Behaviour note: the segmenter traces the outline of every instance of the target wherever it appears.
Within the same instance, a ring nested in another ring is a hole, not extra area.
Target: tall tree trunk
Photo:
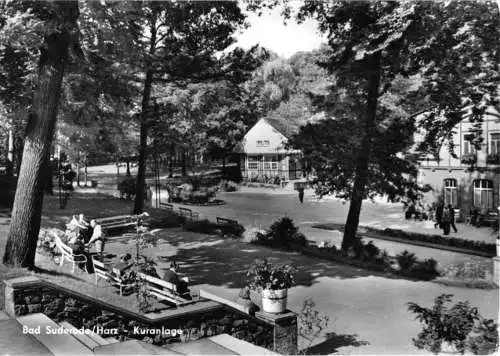
[[[145,178],[147,159],[147,148],[148,126],[148,121],[149,105],[153,80],[153,72],[151,60],[152,55],[154,55],[156,46],[156,40],[157,30],[156,26],[157,18],[157,13],[156,11],[152,13],[150,25],[150,46],[149,55],[146,60],[146,74],[142,99],[141,113],[140,134],[139,156],[138,165],[138,171],[136,179],[136,191],[133,214],[138,214],[142,213],[144,208],[145,188]]]
[[[342,251],[346,253],[355,240],[358,227],[362,203],[365,193],[365,188],[367,183],[369,171],[369,158],[371,150],[371,143],[373,136],[376,123],[376,115],[381,72],[380,74],[380,68],[381,62],[380,53],[376,53],[369,59],[368,78],[368,88],[366,109],[364,125],[364,135],[358,155],[356,163],[355,176],[351,200],[346,223],[342,244]]]
[[[68,50],[73,38],[73,31],[77,30],[77,20],[79,13],[77,1],[65,2],[52,2],[55,12],[47,26],[47,31],[44,38],[44,45],[39,48],[41,52],[38,67],[38,82],[27,126],[23,154],[13,208],[11,222],[2,263],[9,266],[33,268],[38,237],[40,226],[43,201],[44,175],[44,168],[48,163],[49,154],[57,118],[57,112],[64,70],[68,60]],[[55,28],[59,29],[56,33]]]
[[[8,134],[7,153],[6,170],[6,174],[8,177],[12,177],[13,175],[14,164],[13,160],[14,156],[14,144],[13,140],[14,140],[13,134],[13,130],[9,128]]]

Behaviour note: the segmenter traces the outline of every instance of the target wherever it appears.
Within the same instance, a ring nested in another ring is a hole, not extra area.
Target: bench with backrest
[[[93,258],[94,271],[95,275],[95,283],[97,284],[99,278],[104,279],[113,285],[119,288],[120,295],[123,295],[123,289],[128,287],[132,287],[135,283],[125,283],[119,274],[114,271],[110,271],[106,265],[106,264]]]
[[[480,222],[481,225],[487,225],[491,226],[495,225],[498,221],[499,220],[499,216],[498,212],[494,210],[489,210],[491,211],[488,211],[481,217]]]
[[[54,235],[55,244],[61,254],[60,266],[62,267],[65,260],[69,261],[72,265],[72,272],[74,273],[76,263],[77,264],[83,264],[86,272],[88,273],[86,265],[87,263],[87,256],[83,254],[74,254],[72,248],[62,242],[62,241],[58,235]]]
[[[145,282],[146,290],[148,294],[156,297],[160,300],[165,300],[178,306],[193,303],[193,301],[181,297],[178,292],[176,285],[158,278],[144,274],[145,273],[139,273],[139,277]]]
[[[106,230],[110,230],[114,229],[134,226],[136,225],[136,221],[134,219],[132,215],[121,215],[123,216],[118,216],[105,218],[101,218],[95,219],[98,224],[102,226],[103,232]]]
[[[231,219],[220,217],[216,217],[217,224],[222,224],[220,225],[226,224],[230,224],[239,225],[238,221]]]
[[[199,213],[191,211],[193,210],[186,208],[179,207],[179,214],[183,217],[190,221],[197,221],[199,218]]]
[[[173,204],[165,203],[160,202],[160,208],[172,211],[174,210],[174,206]]]

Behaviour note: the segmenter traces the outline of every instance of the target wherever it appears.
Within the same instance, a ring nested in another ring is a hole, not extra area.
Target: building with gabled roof
[[[268,118],[262,118],[247,132],[238,148],[241,158],[240,164],[242,176],[245,180],[272,183],[299,179],[303,177],[303,171],[300,159],[301,155],[301,151],[287,148],[286,145],[289,136],[292,132],[286,128],[285,124],[279,120]]]

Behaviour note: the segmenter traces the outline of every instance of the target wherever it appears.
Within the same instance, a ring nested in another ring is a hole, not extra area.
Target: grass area
[[[66,261],[63,269],[53,262],[51,257],[37,252],[35,263],[37,268],[34,272],[21,268],[8,268],[0,262],[0,280],[10,279],[28,275],[32,275],[103,300],[113,304],[117,304],[138,312],[137,300],[134,295],[126,297],[118,296],[114,287],[106,285],[101,281],[99,286],[94,285],[94,276],[79,271],[73,274],[69,271],[69,265]],[[94,218],[130,214],[133,207],[133,201],[125,201],[102,194],[87,193],[83,191],[72,193],[65,209],[60,209],[58,196],[45,196],[42,214],[42,228],[60,228],[71,219],[71,215],[82,213],[89,219]],[[158,209],[147,209],[151,216],[151,228],[159,228],[179,226],[181,218],[172,212]],[[0,257],[3,257],[10,222],[10,218],[0,218]],[[3,284],[0,284],[0,294],[3,299]],[[158,305],[158,309],[162,309],[162,305]],[[0,300],[2,308],[4,303]]]

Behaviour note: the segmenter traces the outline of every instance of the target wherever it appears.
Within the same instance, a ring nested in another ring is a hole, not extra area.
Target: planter
[[[262,308],[264,312],[271,313],[281,313],[286,310],[287,298],[287,289],[276,290],[272,290],[264,289],[261,294],[262,298]]]
[[[499,258],[500,256],[500,238],[497,238],[496,241],[496,253]]]

